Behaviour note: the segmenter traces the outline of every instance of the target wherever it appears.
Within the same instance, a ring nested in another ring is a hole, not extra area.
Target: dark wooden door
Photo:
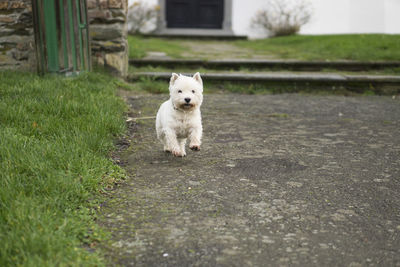
[[[222,29],[223,18],[224,8],[223,4],[224,0],[166,0],[166,8],[167,28],[194,28],[217,29]]]

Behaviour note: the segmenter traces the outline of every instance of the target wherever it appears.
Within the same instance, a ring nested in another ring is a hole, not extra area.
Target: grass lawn
[[[400,35],[370,34],[359,34],[355,35],[321,35],[311,36],[303,35],[284,37],[279,37],[260,40],[246,41],[237,41],[236,44],[242,47],[248,48],[260,53],[274,54],[282,58],[309,60],[343,60],[366,61],[373,61],[377,60],[390,61],[400,60]]]
[[[387,61],[396,61],[400,60],[400,35],[372,34],[355,34],[353,35],[321,35],[315,36],[305,35],[301,35],[285,37],[280,37],[258,40],[215,41],[184,39],[173,39],[151,38],[136,36],[129,36],[130,54],[130,58],[141,58],[145,56],[147,51],[157,51],[164,52],[169,56],[173,58],[182,58],[184,53],[189,54],[194,57],[201,57],[212,54],[211,47],[221,45],[226,45],[221,49],[213,52],[223,54],[223,58],[234,58],[237,54],[241,54],[241,57],[255,55],[278,59],[321,60],[343,60],[366,61],[374,61],[378,60]],[[237,47],[229,54],[229,47]],[[203,44],[206,51],[200,51]],[[237,49],[243,49],[243,53],[239,53]],[[196,50],[191,49],[196,46]]]
[[[33,74],[6,71],[0,73],[0,193],[0,266],[96,266],[103,265],[101,257],[96,253],[89,252],[86,248],[93,247],[103,235],[94,222],[95,210],[100,199],[100,191],[124,176],[123,171],[111,161],[109,153],[114,147],[113,140],[125,130],[123,115],[125,104],[115,95],[116,87],[116,80],[104,74],[88,73],[75,78],[62,78],[58,76],[39,77]]]
[[[157,51],[164,52],[168,55],[175,58],[181,58],[181,53],[185,48],[179,40],[170,39],[154,38],[150,38],[138,36],[132,36],[128,36],[129,50],[129,58],[142,58],[146,56],[146,52],[153,51]]]

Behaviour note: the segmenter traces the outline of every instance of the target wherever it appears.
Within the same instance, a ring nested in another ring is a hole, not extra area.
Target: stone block
[[[122,6],[123,11],[124,9],[126,13],[128,9],[128,3],[129,5],[128,0],[122,0],[123,8]]]
[[[21,1],[16,1],[18,2],[11,2],[10,7],[8,8],[13,9],[23,9],[27,7],[26,3],[25,3]]]
[[[0,54],[0,67],[4,67],[5,66],[7,68],[11,67],[16,65],[17,63],[13,58],[7,55]]]
[[[110,69],[114,72],[120,76],[124,77],[127,75],[128,63],[128,57],[127,50],[123,52],[117,53],[113,53],[105,54],[104,66]]]
[[[16,50],[14,51],[13,52],[13,58],[17,60],[18,61],[24,60],[28,60],[30,51],[24,51]]]
[[[31,43],[29,42],[25,42],[23,43],[18,43],[16,46],[17,49],[21,51],[25,51],[30,49],[31,47],[30,48]]]
[[[94,24],[90,25],[90,35],[93,40],[111,40],[119,38],[125,36],[125,29],[124,24],[120,23],[115,23],[113,24],[103,24],[105,25]]]
[[[120,12],[114,13],[113,11],[119,9],[115,9],[112,11],[108,9],[109,10],[89,10],[89,22],[92,24],[97,24],[108,23],[108,24],[112,23],[116,23],[120,22],[121,23],[125,23],[126,17],[122,16]]]
[[[8,9],[8,3],[9,5],[8,1],[4,1],[0,2],[0,10],[4,10]]]
[[[92,61],[93,65],[97,65],[104,66],[104,57],[105,57],[103,53],[97,52],[92,54]]]
[[[112,19],[112,15],[111,11],[107,10],[101,10],[98,9],[94,10],[89,10],[88,12],[88,16],[91,23],[93,20],[100,21],[106,21]]]
[[[99,0],[99,4],[102,9],[107,9],[108,7],[108,0]]]
[[[128,68],[128,56],[127,51],[123,51],[123,52],[112,53],[98,52],[93,53],[92,58],[92,64],[94,65],[98,65],[105,68],[106,69],[114,74],[122,77],[126,77]]]
[[[18,19],[18,23],[19,23],[26,25],[24,26],[29,28],[32,27],[33,23],[32,13],[30,12],[23,12],[18,16],[17,21]]]
[[[87,8],[90,9],[94,9],[98,7],[98,3],[97,0],[87,0]]]
[[[0,16],[0,23],[10,23],[14,22],[15,18],[10,16]]]
[[[0,43],[5,42],[7,41],[5,39],[3,42],[1,37],[7,36],[12,34],[14,31],[13,29],[5,28],[3,27],[0,32]]]
[[[31,40],[35,37],[31,36],[26,36],[12,35],[10,36],[4,36],[0,37],[0,43],[14,44],[14,48],[16,45],[16,44],[23,43],[27,43],[31,42]]]
[[[123,39],[121,38],[113,41],[93,41],[91,44],[93,52],[94,51],[104,51],[109,53],[120,52],[125,50],[126,49],[126,45]]]
[[[1,66],[5,68],[31,69],[30,66],[34,66],[35,59],[34,46],[34,39],[32,23],[32,11],[31,0],[0,0],[0,47],[2,58]]]
[[[0,44],[0,54],[4,54],[3,55],[7,53],[9,51],[13,49],[15,47],[8,45],[10,44]]]
[[[118,9],[122,9],[123,7],[123,1],[125,0],[109,0],[109,8]]]
[[[127,12],[125,10],[121,9],[112,9],[110,10],[112,14],[112,15],[114,18],[122,21],[125,22],[127,17]]]

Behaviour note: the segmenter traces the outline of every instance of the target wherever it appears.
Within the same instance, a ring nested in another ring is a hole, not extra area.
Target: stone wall
[[[33,70],[35,67],[34,39],[32,19],[32,8],[30,0],[0,0],[0,69],[18,69]]]
[[[92,55],[92,60],[93,64],[102,66],[121,76],[126,76],[128,67],[128,55],[127,28],[126,24],[128,0],[87,0],[88,9],[90,24],[89,32],[91,37]],[[35,48],[31,0],[0,0],[0,68],[29,69],[34,71],[36,66],[35,55]]]
[[[127,27],[126,20],[127,16],[128,0],[88,0],[88,10],[90,22],[90,31],[92,51],[92,63],[105,67],[121,76],[126,76],[128,67],[128,52],[129,52],[127,40]]]

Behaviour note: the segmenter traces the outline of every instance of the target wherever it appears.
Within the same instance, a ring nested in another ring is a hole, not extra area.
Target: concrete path
[[[168,96],[138,96],[127,93],[126,98],[132,109],[130,115],[138,118],[130,123],[130,143],[121,155],[121,161],[130,174],[126,184],[115,190],[102,209],[100,224],[112,233],[112,242],[103,246],[112,265],[133,266],[400,266],[400,100],[389,97],[358,97],[291,95],[246,95],[224,94],[206,95],[203,108],[204,143],[200,152],[189,151],[186,158],[176,158],[164,153],[155,136],[153,117],[158,107]]]
[[[351,92],[363,93],[367,91],[371,91],[376,94],[381,95],[395,95],[400,94],[400,76],[394,75],[372,75],[368,74],[364,75],[345,74],[335,73],[307,72],[256,72],[248,73],[238,72],[228,73],[220,72],[218,73],[209,72],[200,74],[204,80],[218,83],[231,82],[239,82],[244,86],[261,84],[270,90],[282,88],[285,92],[289,91],[298,92],[305,89],[309,92],[318,91],[334,92],[338,89],[345,89]],[[171,76],[171,72],[137,72],[129,75],[127,79],[130,83],[139,81],[143,78],[148,78],[151,80],[163,80],[168,82]],[[184,72],[183,75],[192,75],[192,73]]]
[[[202,74],[202,77],[208,80],[227,81],[248,81],[252,82],[263,81],[282,81],[305,82],[327,82],[336,83],[334,82],[343,83],[374,83],[372,82],[381,83],[392,83],[396,85],[400,85],[400,76],[396,75],[363,75],[345,74],[335,73],[301,72],[263,72],[243,73],[239,72],[231,73],[214,73],[211,72]],[[144,77],[166,80],[168,81],[171,77],[171,72],[137,72],[130,76],[131,81],[136,81]],[[181,73],[185,75],[191,75],[191,73]]]
[[[368,75],[331,73],[309,72],[263,72],[243,73],[239,72],[231,73],[215,73],[209,72],[202,74],[202,77],[210,81],[228,81],[233,82],[237,81],[254,83],[257,82],[296,82],[300,83],[304,82],[309,83],[326,83],[333,84],[337,83],[345,85],[348,84],[363,84],[359,87],[363,86],[368,88],[369,83],[377,85],[382,84],[387,84],[392,85],[393,89],[396,93],[400,91],[400,75]],[[128,80],[132,82],[139,80],[144,77],[168,81],[171,76],[171,72],[137,72],[128,76]],[[192,75],[189,73],[182,73],[185,75]]]

